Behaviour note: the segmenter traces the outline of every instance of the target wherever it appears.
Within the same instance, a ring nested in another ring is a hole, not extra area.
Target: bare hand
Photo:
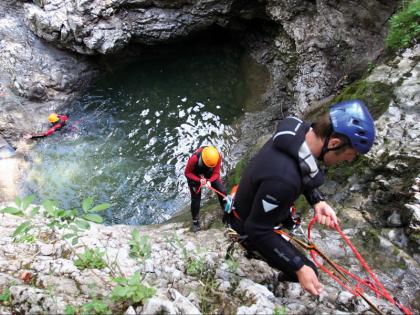
[[[302,288],[307,291],[313,295],[320,295],[323,290],[323,286],[319,282],[317,277],[316,274],[312,268],[306,265],[303,266],[303,267],[296,272],[299,282]]]
[[[202,186],[206,185],[207,180],[204,178],[200,178],[200,183]]]
[[[334,210],[324,201],[321,201],[314,205],[313,204],[314,212],[315,216],[317,216],[317,222],[320,224],[328,226],[332,228],[339,224],[338,223],[336,215]]]

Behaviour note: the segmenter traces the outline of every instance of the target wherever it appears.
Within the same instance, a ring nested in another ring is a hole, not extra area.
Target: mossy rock
[[[335,97],[331,100],[304,115],[305,120],[315,121],[316,118],[327,112],[330,106],[339,102],[355,99],[359,99],[365,102],[370,112],[375,120],[379,118],[382,114],[386,112],[390,103],[394,96],[392,86],[390,86],[381,82],[369,82],[365,80],[360,80],[355,82],[354,82],[346,87]]]
[[[375,120],[379,118],[382,114],[386,112],[393,97],[393,91],[392,87],[386,84],[379,82],[369,82],[365,80],[361,80],[355,82],[348,86],[337,96],[332,100],[331,105],[339,102],[354,99],[359,99],[365,102],[370,112]]]
[[[347,179],[354,175],[361,176],[365,174],[367,169],[372,169],[372,161],[365,156],[361,155],[355,160],[352,164],[343,162],[343,163],[329,167],[327,175],[327,180],[333,180],[340,183],[346,183]]]
[[[227,178],[228,187],[232,187],[235,185],[239,184],[242,174],[248,164],[248,160],[244,159],[240,159],[242,160],[238,161],[235,167],[229,174]]]
[[[237,162],[235,168],[229,172],[227,177],[228,189],[227,191],[229,192],[231,188],[235,185],[239,184],[242,175],[247,166],[248,166],[249,162],[261,149],[270,138],[272,134],[267,134],[258,138],[254,145],[244,156],[241,160]]]

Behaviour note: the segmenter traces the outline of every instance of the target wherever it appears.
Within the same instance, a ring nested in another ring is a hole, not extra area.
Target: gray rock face
[[[33,131],[41,119],[45,121],[47,113],[57,108],[72,97],[89,82],[93,74],[93,68],[82,58],[59,50],[50,46],[35,36],[24,24],[23,10],[20,3],[16,2],[0,1],[0,8],[0,122],[0,130],[3,136],[14,141],[14,145],[18,145],[17,138],[24,132]]]
[[[380,53],[383,46],[383,40],[386,30],[385,23],[393,11],[396,4],[396,1],[307,1],[285,0],[268,0],[267,13],[272,19],[281,25],[288,37],[292,40],[297,60],[296,73],[293,79],[293,90],[296,106],[295,110],[301,113],[311,105],[316,106],[317,102],[329,96],[339,87],[346,83],[349,77],[355,76],[366,67],[368,62],[375,59]]]
[[[407,231],[411,239],[418,243],[418,237],[420,233],[418,200],[416,196],[419,191],[418,185],[420,174],[417,173],[420,165],[420,126],[418,122],[420,118],[420,66],[418,58],[420,54],[420,44],[408,49],[394,60],[391,65],[382,65],[375,69],[367,79],[368,82],[379,82],[387,84],[393,88],[395,96],[386,112],[376,121],[377,135],[374,146],[370,154],[372,158],[379,167],[385,162],[384,168],[394,174],[386,179],[390,182],[386,185],[386,181],[379,181],[379,186],[383,188],[382,199],[391,199],[396,193],[407,194],[411,196],[401,209],[389,216],[388,221],[391,226],[407,226]],[[400,187],[411,187],[402,191],[396,191]]]
[[[25,10],[26,22],[34,33],[48,41],[82,54],[106,54],[118,51],[131,41],[146,44],[153,44],[166,42],[185,37],[195,32],[208,28],[213,25],[225,26],[229,21],[234,13],[232,0],[171,1],[117,0],[100,1],[92,0],[75,2],[71,1],[43,0],[41,4],[25,4]]]
[[[17,226],[29,219],[28,217],[17,217],[5,214],[0,222],[0,274],[0,289],[8,288],[11,293],[11,301],[4,313],[9,313],[13,310],[19,310],[25,313],[64,313],[64,307],[69,304],[76,308],[92,301],[92,296],[104,296],[102,300],[106,305],[114,285],[112,280],[114,276],[131,277],[136,270],[142,274],[142,284],[157,290],[154,296],[139,306],[135,305],[124,309],[114,309],[114,313],[139,314],[200,314],[201,312],[239,314],[270,314],[280,311],[299,314],[312,313],[316,310],[325,313],[332,313],[335,309],[335,302],[342,309],[349,309],[351,295],[344,293],[325,279],[321,279],[326,289],[321,299],[316,299],[303,291],[298,283],[278,283],[276,270],[271,269],[264,261],[244,258],[242,251],[237,247],[231,258],[238,263],[236,268],[228,267],[225,258],[228,242],[220,229],[203,230],[198,233],[190,232],[180,224],[169,224],[158,226],[145,226],[139,228],[141,235],[148,235],[151,246],[150,258],[145,259],[129,256],[132,226],[105,226],[92,224],[90,230],[82,233],[76,246],[61,240],[66,231],[48,233],[49,239],[40,238],[36,232],[34,244],[11,243],[11,235]],[[97,248],[108,253],[103,257],[109,267],[102,269],[88,269],[80,270],[75,266],[75,260],[88,248]],[[41,216],[32,217],[34,227],[45,227],[48,222]],[[34,281],[22,281],[22,271],[28,272]],[[323,237],[327,243],[334,239],[327,235]],[[340,258],[332,251],[330,257],[334,259]],[[108,307],[115,307],[115,303],[109,303]],[[223,268],[223,273],[217,272]],[[54,244],[58,246],[47,247]]]

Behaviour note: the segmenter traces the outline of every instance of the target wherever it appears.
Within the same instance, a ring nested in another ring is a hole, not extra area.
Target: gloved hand
[[[211,187],[211,183],[208,179],[206,183],[207,184],[205,184],[207,188],[210,188]]]

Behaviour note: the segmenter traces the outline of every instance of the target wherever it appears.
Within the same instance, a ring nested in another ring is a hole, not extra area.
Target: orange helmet
[[[58,121],[59,119],[58,115],[55,113],[53,113],[48,116],[48,121],[52,123],[54,123]]]
[[[208,167],[212,168],[216,166],[219,160],[220,156],[218,151],[215,147],[211,146],[207,146],[209,147],[205,147],[202,151],[202,159],[205,165]]]

